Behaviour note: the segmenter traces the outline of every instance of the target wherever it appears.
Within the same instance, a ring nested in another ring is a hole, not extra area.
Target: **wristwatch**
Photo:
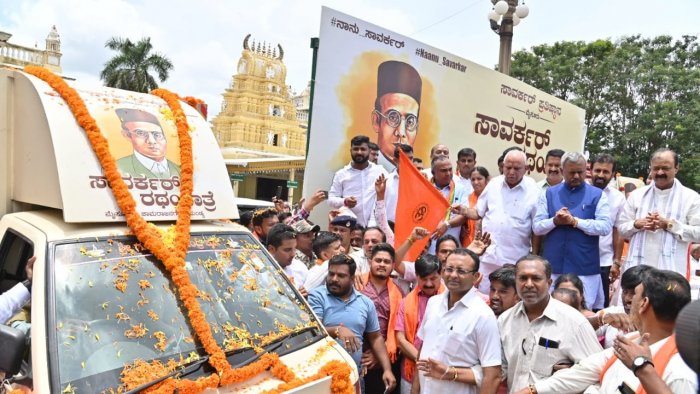
[[[25,280],[21,282],[24,286],[25,286],[27,290],[31,292],[31,290],[32,282],[28,279]]]
[[[673,221],[670,221],[667,223],[666,230],[672,230],[674,226]]]
[[[652,360],[645,356],[639,356],[635,358],[634,359],[632,363],[632,371],[636,376],[636,372],[646,364],[650,364],[653,368],[654,366]]]

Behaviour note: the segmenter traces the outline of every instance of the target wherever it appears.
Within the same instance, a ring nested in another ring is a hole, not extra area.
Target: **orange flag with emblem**
[[[414,227],[423,227],[430,232],[434,231],[440,221],[445,220],[449,207],[449,203],[433,184],[420,173],[404,153],[400,150],[399,167],[399,190],[396,214],[395,233],[395,247],[399,247],[410,235]],[[427,237],[415,242],[409,250],[405,257],[406,261],[414,261],[423,251],[431,238]]]

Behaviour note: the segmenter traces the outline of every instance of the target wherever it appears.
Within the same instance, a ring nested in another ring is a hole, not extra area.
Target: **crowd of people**
[[[557,393],[600,392],[697,393],[697,376],[679,357],[673,333],[677,314],[697,293],[700,228],[700,196],[675,178],[680,165],[675,151],[660,149],[650,157],[650,184],[626,194],[613,184],[617,166],[612,155],[603,153],[590,160],[580,153],[552,149],[546,156],[546,178],[536,183],[528,174],[528,159],[520,148],[508,148],[498,160],[500,175],[494,176],[477,163],[477,151],[464,147],[451,159],[449,146],[438,144],[431,150],[430,167],[424,168],[410,145],[397,144],[394,152],[395,166],[390,173],[376,163],[378,148],[362,135],[350,140],[351,163],[336,172],[327,195],[330,212],[327,224],[310,223],[309,212],[326,200],[326,192],[316,191],[294,211],[282,202],[241,219],[264,245],[308,302],[327,330],[355,359],[365,393]],[[394,239],[400,172],[412,170],[398,166],[401,151],[453,207],[445,219],[431,229],[415,227],[407,239]],[[427,238],[431,241],[416,261],[406,261],[407,252],[415,242]]]

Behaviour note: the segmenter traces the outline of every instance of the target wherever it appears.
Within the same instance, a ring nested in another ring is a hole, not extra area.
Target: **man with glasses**
[[[422,82],[420,75],[411,65],[398,61],[388,61],[379,65],[377,81],[377,96],[375,102],[375,108],[372,112],[371,117],[373,129],[377,134],[377,143],[381,151],[380,163],[392,169],[396,163],[393,156],[395,144],[406,144],[413,146],[417,136],[418,120],[421,96]]]
[[[122,175],[143,176],[150,178],[168,178],[180,175],[180,166],[166,159],[167,145],[167,140],[158,119],[153,114],[140,110],[134,109],[120,108],[115,111],[121,123],[122,131],[122,136],[131,142],[133,149],[133,154],[117,159],[117,165]]]
[[[568,367],[592,354],[602,350],[592,326],[579,311],[551,297],[549,291],[552,281],[552,268],[548,261],[537,255],[528,255],[519,259],[515,265],[515,283],[520,302],[500,315],[498,323],[503,349],[503,368],[511,394],[516,389],[530,386],[552,375],[556,370]]]
[[[414,375],[412,393],[496,393],[501,378],[501,347],[496,318],[491,310],[478,295],[474,284],[482,276],[479,272],[479,257],[472,251],[460,248],[450,254],[442,271],[442,276],[447,291],[432,297],[428,300],[423,320],[417,335],[423,342],[420,347],[416,365],[420,373]],[[473,366],[481,365],[483,376],[480,381],[480,390],[477,389]]]

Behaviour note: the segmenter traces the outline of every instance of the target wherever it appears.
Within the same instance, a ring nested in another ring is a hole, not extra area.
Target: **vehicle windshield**
[[[53,311],[55,326],[55,342],[61,391],[99,392],[120,386],[119,376],[125,365],[133,363],[135,359],[148,360],[156,359],[184,364],[206,355],[185,316],[186,312],[162,264],[133,238],[83,240],[55,245],[53,275],[55,299]],[[185,268],[199,291],[199,301],[219,345],[228,352],[251,347],[259,348],[289,334],[318,324],[298,297],[285,277],[248,234],[217,234],[192,234]]]

